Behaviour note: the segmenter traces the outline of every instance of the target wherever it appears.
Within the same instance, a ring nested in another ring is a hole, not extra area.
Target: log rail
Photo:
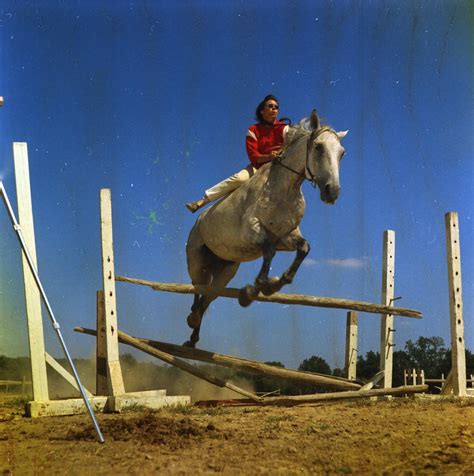
[[[422,314],[420,311],[370,303],[361,301],[324,297],[311,296],[299,294],[275,293],[270,296],[266,296],[260,293],[255,300],[262,302],[269,302],[285,304],[294,304],[314,307],[335,308],[351,310],[377,314],[388,314],[413,318],[422,319]],[[147,286],[157,291],[187,294],[215,294],[216,290],[211,286],[198,285],[174,283],[165,283],[150,281],[142,279],[119,276],[115,276],[116,281]],[[237,299],[240,291],[238,288],[225,288],[216,292],[221,297]]]

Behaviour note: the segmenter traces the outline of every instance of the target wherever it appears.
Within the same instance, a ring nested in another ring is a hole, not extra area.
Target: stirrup
[[[200,207],[197,202],[190,202],[185,204],[186,208],[192,213],[195,213]]]

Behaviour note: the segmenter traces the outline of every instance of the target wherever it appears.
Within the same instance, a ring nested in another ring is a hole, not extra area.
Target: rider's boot
[[[188,210],[193,213],[194,213],[202,207],[209,203],[210,201],[207,196],[204,196],[204,197],[196,201],[187,203],[185,205]]]

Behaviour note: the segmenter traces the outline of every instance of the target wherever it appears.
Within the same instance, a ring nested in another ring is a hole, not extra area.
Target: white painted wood
[[[442,388],[440,392],[441,395],[451,395],[453,392],[453,370],[451,369],[447,376],[445,381],[442,386]]]
[[[46,363],[60,375],[74,388],[79,392],[80,392],[79,388],[76,381],[75,377],[71,374],[60,364],[49,354],[46,351],[45,356]],[[83,388],[88,398],[94,396],[83,384]]]
[[[85,413],[87,410],[83,399],[67,399],[65,400],[53,400],[41,402],[36,401],[28,402],[26,405],[26,416],[33,418],[52,416],[71,415]],[[88,400],[94,412],[105,411],[108,398],[107,396],[102,396],[98,397],[92,397]]]
[[[358,326],[358,313],[354,311],[350,311],[347,313],[346,330],[346,339],[345,362],[346,377],[350,380],[356,380],[357,350]]]
[[[449,287],[450,319],[453,379],[452,382],[454,395],[459,396],[465,396],[467,387],[466,378],[465,344],[464,337],[463,305],[462,292],[461,261],[458,212],[448,212],[445,216],[447,254],[448,279]]]
[[[364,391],[372,389],[374,386],[379,384],[383,379],[384,375],[384,371],[379,371],[373,378],[359,389],[360,391]]]
[[[391,230],[385,230],[383,238],[383,259],[382,282],[382,305],[391,306],[393,302],[394,294],[395,255],[395,232]],[[394,319],[392,314],[382,314],[381,324],[380,347],[380,369],[384,371],[383,388],[392,388],[393,356]]]
[[[41,309],[41,297],[26,257],[22,251],[22,258],[28,334],[32,376],[33,401],[43,401],[49,399],[45,354],[44,337]],[[38,271],[37,263],[32,206],[29,171],[27,144],[16,142],[13,146],[14,163],[18,209],[18,222],[21,228],[23,237],[35,267]]]
[[[122,373],[119,359],[118,336],[117,313],[116,305],[113,242],[112,217],[111,189],[100,189],[100,196],[101,235],[102,251],[103,288],[104,294],[105,331],[107,352],[108,390],[108,395],[120,395],[125,393]]]
[[[96,294],[97,316],[97,322],[96,329],[97,327],[96,348],[96,395],[108,395],[107,347],[106,334],[106,328],[104,306],[104,292],[100,289]]]

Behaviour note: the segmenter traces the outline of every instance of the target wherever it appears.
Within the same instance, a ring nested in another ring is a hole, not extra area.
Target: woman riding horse
[[[224,197],[200,214],[190,232],[186,245],[188,271],[194,286],[206,286],[206,290],[196,290],[190,314],[187,319],[188,324],[193,330],[187,345],[194,347],[198,341],[203,316],[210,303],[217,298],[236,273],[241,263],[254,260],[263,257],[262,267],[253,284],[240,288],[239,303],[246,307],[260,294],[269,295],[280,290],[283,286],[291,283],[311,247],[301,233],[299,226],[305,211],[305,201],[302,189],[303,182],[307,180],[319,188],[321,201],[331,204],[336,202],[340,192],[339,169],[344,150],[340,140],[347,135],[347,131],[337,132],[329,126],[322,126],[315,110],[308,122],[302,121],[299,126],[290,127],[286,135],[284,147],[276,161],[270,152],[262,152],[262,148],[256,147],[258,154],[252,164],[258,166],[265,162],[272,162],[262,166],[233,192]],[[297,253],[288,269],[279,277],[269,277],[272,259],[277,251],[293,251]],[[278,103],[274,99],[265,101],[271,105],[262,109],[262,118],[276,119]],[[258,137],[253,130],[255,137],[250,137],[250,144]]]
[[[246,150],[251,163],[246,167],[237,173],[222,181],[205,191],[204,195],[201,199],[186,204],[186,207],[193,213],[210,202],[214,201],[229,193],[237,188],[243,183],[253,176],[256,170],[266,163],[274,160],[278,155],[284,142],[285,136],[288,129],[288,125],[277,120],[279,109],[279,103],[276,97],[272,95],[267,95],[259,104],[256,109],[256,117],[259,122],[249,127],[246,138]]]

